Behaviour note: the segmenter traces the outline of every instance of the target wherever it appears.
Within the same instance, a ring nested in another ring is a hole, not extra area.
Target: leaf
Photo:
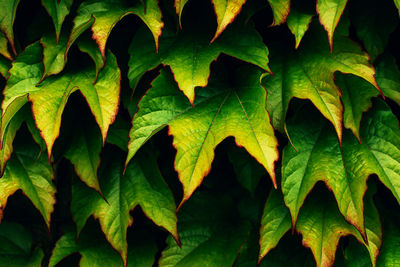
[[[397,26],[399,21],[397,11],[393,8],[393,4],[391,0],[378,2],[372,0],[368,1],[358,1],[354,2],[354,7],[352,10],[353,13],[351,17],[358,37],[361,39],[373,62],[377,57],[377,56],[383,53],[389,40],[390,34],[394,31]]]
[[[152,33],[157,48],[158,46],[158,39],[161,34],[161,30],[163,26],[163,22],[161,20],[161,12],[159,9],[157,0],[145,0],[143,4],[138,0],[136,5],[132,7],[126,5],[124,1],[116,0],[90,0],[82,3],[78,9],[78,13],[74,20],[74,25],[72,32],[79,28],[83,27],[87,29],[90,25],[88,25],[93,16],[94,20],[92,27],[93,36],[91,37],[96,41],[104,58],[106,42],[111,31],[117,22],[127,15],[134,14],[141,18],[141,20],[145,23]]]
[[[358,140],[360,140],[359,129],[362,116],[363,112],[367,111],[372,105],[371,98],[376,96],[380,93],[372,85],[358,77],[350,75],[336,75],[336,83],[340,88],[342,92],[342,100],[344,108],[344,115],[343,122],[345,127],[351,130]]]
[[[10,60],[12,60],[13,59],[11,55],[8,50],[8,41],[6,37],[1,31],[0,34],[0,55],[1,55]]]
[[[337,26],[347,3],[347,0],[317,0],[317,10],[319,17],[320,22],[324,27],[328,34],[328,38],[330,47],[332,52],[333,46],[333,36],[335,29]]]
[[[358,231],[352,226],[346,223],[345,221],[338,211],[333,201],[325,196],[324,197],[321,193],[317,196],[314,194],[310,200],[303,208],[300,214],[298,223],[296,229],[303,237],[303,245],[311,249],[315,259],[317,266],[332,266],[334,262],[337,246],[341,237],[349,235],[355,236],[359,242],[363,243],[367,246],[364,242]],[[379,222],[379,218],[374,218],[375,220]],[[377,213],[375,206],[375,213]]]
[[[110,127],[109,133],[108,133],[106,141],[111,144],[113,144],[117,146],[124,151],[127,151],[127,146],[129,141],[129,137],[130,123],[124,120],[117,116],[115,121]]]
[[[170,236],[167,240],[167,246],[163,251],[160,259],[158,263],[160,267],[197,266],[232,266],[236,259],[242,244],[244,243],[249,233],[249,225],[243,222],[240,224],[234,221],[236,213],[231,207],[234,207],[228,198],[205,193],[190,199],[187,206],[183,207],[179,214],[181,245],[180,247]]]
[[[0,225],[0,261],[3,266],[28,267],[33,267],[40,266],[43,258],[44,254],[42,250],[38,248],[32,249],[32,237],[30,233],[25,228],[18,224],[10,222],[2,222]]]
[[[83,52],[89,55],[92,59],[95,65],[95,78],[94,82],[96,82],[99,73],[104,66],[105,65],[105,61],[101,54],[100,50],[99,50],[94,41],[88,38],[80,38],[77,44],[79,49]]]
[[[20,1],[21,0],[0,0],[0,6],[2,7],[0,10],[0,31],[3,32],[9,41],[14,54],[16,54],[14,38],[13,26],[15,18],[16,12],[16,10]]]
[[[9,72],[8,74],[8,70],[9,70],[11,66],[11,62],[5,58],[1,56],[0,57],[0,73],[4,78],[8,78]]]
[[[91,228],[87,228],[87,231],[84,230],[77,241],[75,231],[71,229],[67,229],[64,234],[57,242],[50,257],[49,266],[54,267],[66,257],[74,253],[80,253],[81,255],[79,266],[83,267],[96,266],[122,266],[122,262],[121,258],[118,254],[106,241],[99,231],[95,227]]]
[[[400,1],[398,0],[394,0],[394,2],[396,6],[399,11],[399,15],[400,13]]]
[[[385,232],[383,245],[382,249],[378,258],[378,266],[393,267],[400,265],[400,259],[398,256],[400,252],[400,232],[398,226],[392,222],[384,228]]]
[[[135,36],[129,49],[130,54],[128,78],[129,78],[131,87],[135,87],[139,79],[145,72],[158,66],[159,64],[168,65],[171,69],[180,88],[193,104],[195,97],[194,91],[195,87],[199,86],[203,87],[207,86],[210,73],[210,65],[212,61],[216,60],[221,53],[227,54],[239,59],[253,64],[269,72],[268,61],[268,49],[263,43],[259,34],[252,27],[242,28],[232,26],[217,40],[210,45],[208,33],[201,29],[191,29],[183,32],[177,36],[169,35],[164,30],[164,34],[160,41],[160,48],[158,54],[152,43],[151,38],[147,32],[143,31],[139,31]]]
[[[212,0],[212,1],[217,18],[217,24],[218,24],[216,32],[211,42],[218,38],[218,37],[225,29],[236,17],[240,12],[243,5],[245,4],[246,0]]]
[[[102,146],[102,141],[100,133],[96,125],[94,125],[87,121],[84,123],[82,122],[78,124],[73,136],[72,141],[70,145],[65,153],[65,157],[70,160],[73,165],[74,165],[75,171],[82,181],[86,183],[86,185],[94,189],[99,192],[101,191],[97,176],[97,170],[100,164],[100,154]]]
[[[99,220],[102,229],[111,245],[121,254],[124,263],[126,263],[127,257],[127,244],[126,237],[127,229],[132,223],[132,218],[129,213],[132,210],[137,206],[140,205],[144,213],[156,224],[166,229],[173,235],[176,240],[179,240],[178,234],[176,226],[177,222],[175,211],[176,208],[173,196],[171,192],[158,171],[155,159],[149,154],[142,154],[137,156],[126,168],[125,174],[123,176],[123,165],[119,157],[113,154],[113,159],[106,161],[103,156],[103,163],[100,168],[99,173],[99,178],[102,191],[107,202],[98,194],[78,182],[74,184],[73,188],[71,208],[74,220],[77,225],[78,233],[80,232],[89,216],[92,215]]]
[[[269,195],[265,206],[261,223],[260,234],[260,244],[259,263],[265,256],[265,255],[277,245],[279,241],[290,228],[291,226],[290,214],[288,210],[283,201],[281,194],[275,190],[271,190]]]
[[[260,85],[259,78],[261,74],[258,69],[248,68],[237,73],[236,78],[237,82],[233,88],[227,85],[227,81],[217,82],[199,91],[198,100],[193,108],[183,94],[182,95],[172,81],[172,77],[165,71],[152,83],[152,87],[142,99],[139,105],[139,110],[132,122],[132,128],[130,132],[130,141],[128,145],[128,151],[127,163],[131,159],[138,149],[153,135],[167,125],[169,125],[169,133],[174,136],[173,144],[177,151],[175,166],[184,190],[182,205],[201,183],[204,177],[210,170],[215,148],[221,141],[230,136],[235,137],[237,146],[242,146],[263,165],[270,175],[271,179],[275,183],[274,161],[278,159],[277,142],[265,106],[266,92]]]
[[[382,59],[377,66],[377,72],[376,77],[378,84],[385,96],[390,98],[395,101],[400,106],[400,72],[393,56],[385,55]]]
[[[72,5],[72,0],[42,0],[42,3],[48,13],[52,18],[54,25],[56,34],[56,38],[57,42],[58,42],[63,22],[66,16],[69,14],[71,5]]]
[[[295,225],[299,211],[307,195],[318,181],[323,181],[334,193],[340,211],[348,222],[354,225],[366,239],[367,235],[364,223],[364,212],[363,198],[366,188],[366,181],[371,174],[377,174],[384,183],[392,182],[396,183],[395,176],[388,177],[386,172],[396,172],[396,167],[389,162],[395,162],[399,149],[391,146],[389,155],[393,155],[394,159],[388,160],[388,164],[383,164],[376,160],[375,149],[382,151],[382,147],[372,144],[377,148],[371,148],[369,139],[375,139],[375,133],[368,130],[370,117],[366,116],[361,129],[361,145],[349,132],[345,133],[341,147],[329,124],[321,119],[311,116],[313,110],[305,109],[288,121],[287,129],[293,146],[286,146],[283,152],[282,171],[282,186],[285,202],[291,212],[293,225]],[[380,128],[381,133],[387,127],[394,127],[393,122],[385,122],[386,127],[376,120],[373,125]],[[391,140],[396,137],[389,135],[383,140]],[[391,187],[396,195],[398,189]],[[396,128],[393,128],[394,134],[396,133]],[[376,112],[376,108],[372,113]]]
[[[117,65],[115,57],[110,53],[107,60],[107,67],[102,70],[96,83],[92,84],[93,78],[84,72],[75,73],[70,72],[61,76],[51,77],[37,86],[36,85],[41,76],[41,65],[37,61],[37,53],[40,53],[40,47],[36,42],[35,45],[30,46],[20,55],[10,71],[11,75],[8,81],[5,91],[5,97],[2,104],[3,109],[2,132],[4,133],[10,119],[28,100],[32,102],[32,110],[36,124],[40,131],[42,136],[46,143],[49,157],[55,140],[58,136],[61,122],[61,115],[69,97],[73,92],[79,89],[86,99],[96,120],[100,127],[104,141],[106,137],[109,125],[113,122],[118,109],[120,86],[120,72]]]
[[[3,91],[4,96],[1,107],[2,109],[0,138],[1,144],[4,138],[4,134],[8,124],[17,111],[28,101],[27,97],[27,93],[36,90],[35,86],[39,81],[43,71],[41,54],[42,54],[39,42],[35,42],[26,48],[16,59],[12,64],[11,68],[9,71],[10,75],[7,81],[6,87]]]
[[[174,4],[176,11],[177,14],[179,18],[179,24],[182,29],[181,19],[182,13],[184,7],[188,1],[189,0],[175,0]]]
[[[66,50],[67,42],[67,36],[61,35],[60,39],[56,40],[55,36],[51,34],[46,34],[41,38],[40,42],[43,48],[43,60],[44,70],[41,78],[39,83],[43,81],[46,77],[60,73],[64,68],[67,62],[66,54],[69,52]]]
[[[233,166],[238,182],[252,194],[254,194],[258,184],[261,178],[265,175],[265,171],[263,167],[247,153],[245,149],[242,148],[232,147],[232,149],[228,150],[228,155],[229,159]]]
[[[360,47],[347,38],[339,36],[335,41],[335,46],[331,54],[325,43],[321,31],[315,31],[311,30],[306,39],[304,39],[302,47],[296,52],[286,49],[281,48],[273,51],[272,55],[271,66],[274,76],[268,76],[263,79],[263,84],[268,92],[267,107],[272,119],[272,123],[275,129],[283,131],[286,114],[290,100],[294,97],[304,99],[309,99],[334,126],[340,141],[342,138],[343,107],[340,99],[341,91],[334,82],[334,73],[338,71],[345,73],[353,74],[366,80],[378,88],[374,77],[375,71],[373,67],[369,62],[368,55],[361,51]]]
[[[269,3],[273,11],[274,19],[273,25],[279,25],[283,24],[286,20],[287,16],[289,15],[290,7],[290,0],[268,0]]]
[[[12,156],[8,162],[3,176],[0,180],[0,206],[3,210],[6,206],[8,197],[18,190],[21,189],[32,202],[42,215],[48,227],[50,227],[50,216],[53,210],[53,206],[55,202],[55,194],[56,190],[52,182],[53,174],[52,169],[47,160],[45,155],[40,153],[39,148],[28,142],[15,147],[15,150]]]
[[[1,176],[3,175],[7,161],[10,159],[11,155],[13,152],[13,143],[16,133],[25,119],[26,115],[26,108],[24,111],[24,109],[17,112],[17,113],[11,120],[5,132],[5,134],[2,148],[0,150],[0,172]]]
[[[304,10],[304,6],[299,6],[299,7],[292,5],[289,16],[287,18],[287,24],[290,30],[293,34],[295,37],[295,48],[297,49],[299,46],[302,39],[304,35],[308,29],[311,22],[313,16],[312,12],[307,11],[309,10]]]

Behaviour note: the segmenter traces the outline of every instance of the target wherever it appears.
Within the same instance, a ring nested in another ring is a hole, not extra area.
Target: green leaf
[[[128,141],[129,143],[129,137],[130,123],[119,117],[118,118],[117,116],[115,121],[110,127],[109,133],[108,133],[106,141],[111,144],[113,144],[117,146],[124,151],[127,151]]]
[[[249,233],[249,225],[243,222],[239,224],[235,221],[237,214],[230,208],[234,207],[228,198],[221,196],[217,196],[210,194],[204,193],[191,198],[186,207],[183,207],[179,214],[179,231],[181,239],[181,247],[170,237],[167,240],[167,246],[163,251],[159,263],[159,267],[198,266],[232,266],[239,252]]]
[[[99,178],[102,191],[107,202],[98,194],[78,182],[74,184],[73,188],[71,208],[74,220],[77,224],[78,233],[80,232],[89,216],[92,215],[99,220],[102,229],[111,245],[120,253],[124,262],[126,263],[127,257],[127,246],[126,235],[128,226],[132,224],[133,220],[129,213],[132,210],[137,206],[140,205],[144,213],[156,224],[166,229],[173,235],[176,240],[179,240],[176,226],[177,222],[175,211],[176,208],[173,196],[171,192],[158,171],[155,159],[150,154],[143,154],[139,155],[126,167],[125,174],[123,174],[123,162],[119,161],[119,157],[113,154],[114,160],[108,161],[104,159],[99,171]]]
[[[390,267],[394,267],[399,266],[400,262],[400,258],[398,256],[400,252],[400,231],[397,224],[391,222],[384,228],[385,232],[383,245],[378,260],[378,266]]]
[[[360,0],[353,3],[354,5],[351,18],[356,31],[357,35],[362,41],[371,58],[374,62],[378,55],[382,54],[389,40],[390,34],[394,31],[398,24],[398,15],[391,0],[387,1],[376,1],[370,0],[368,1]]]
[[[7,161],[10,159],[11,155],[13,152],[13,142],[16,134],[21,125],[25,119],[28,110],[24,109],[17,112],[17,113],[11,120],[5,132],[2,148],[0,150],[0,174],[3,175]]]
[[[1,265],[5,267],[9,266],[22,267],[33,267],[40,266],[43,258],[44,254],[42,250],[38,248],[32,249],[32,237],[30,233],[25,228],[18,224],[9,222],[2,222],[0,225],[0,259]]]
[[[58,43],[63,22],[66,16],[69,14],[70,8],[72,4],[72,0],[42,0],[42,3],[46,10],[52,18],[54,24],[56,35],[56,39]]]
[[[276,190],[271,190],[269,195],[265,206],[261,223],[260,234],[260,245],[259,262],[264,258],[267,253],[277,245],[279,241],[290,228],[291,226],[290,214],[288,210],[283,201],[281,193]]]
[[[65,153],[65,157],[70,160],[73,165],[74,165],[75,171],[82,181],[86,183],[86,185],[94,189],[99,192],[101,192],[100,187],[97,176],[97,170],[100,164],[100,154],[102,146],[102,141],[100,133],[96,125],[86,121],[85,123],[79,123],[76,129],[72,138],[72,142]]]
[[[56,37],[52,34],[46,34],[41,38],[40,42],[43,47],[43,60],[44,70],[40,82],[42,82],[46,77],[60,73],[64,68],[67,62],[66,54],[69,52],[66,50],[67,42],[67,36],[61,35],[60,39],[56,41]]]
[[[7,79],[9,75],[8,70],[9,70],[11,66],[11,62],[7,59],[1,56],[0,57],[0,73],[3,77]]]
[[[343,73],[350,73],[365,79],[373,85],[378,88],[374,77],[375,71],[373,67],[369,62],[369,57],[353,42],[350,39],[339,36],[335,40],[335,46],[331,54],[326,44],[322,32],[314,28],[303,42],[302,47],[296,52],[286,49],[281,49],[273,50],[271,61],[271,66],[274,76],[268,76],[263,79],[263,84],[268,92],[267,107],[271,115],[273,126],[278,130],[283,131],[286,114],[290,100],[294,97],[304,99],[309,99],[334,126],[340,141],[342,137],[343,106],[340,99],[341,91],[334,82],[334,74],[337,70]]]
[[[101,53],[97,46],[95,42],[89,38],[80,38],[77,43],[79,50],[89,55],[92,59],[95,65],[95,78],[94,82],[96,82],[99,73],[104,66],[105,65],[105,61],[101,54]]]
[[[265,171],[263,167],[242,148],[232,147],[232,149],[228,150],[228,155],[229,159],[233,166],[238,182],[252,194],[254,193],[261,178],[265,175]]]
[[[394,0],[394,2],[396,6],[399,11],[399,15],[400,13],[400,0]]]
[[[231,87],[226,81],[218,82],[198,91],[198,100],[193,107],[179,91],[168,72],[163,71],[161,75],[152,83],[152,87],[142,99],[139,105],[139,110],[132,122],[132,128],[130,132],[130,141],[128,145],[128,151],[127,163],[131,159],[138,149],[153,135],[167,125],[169,125],[169,133],[174,136],[173,144],[177,150],[175,161],[175,166],[184,190],[182,204],[188,199],[210,170],[214,155],[214,148],[227,137],[231,136],[235,137],[237,146],[242,146],[263,165],[270,175],[271,179],[275,183],[274,161],[278,158],[277,143],[265,106],[266,91],[260,85],[260,70],[253,68],[243,68],[236,76],[236,84]]]
[[[268,0],[269,3],[273,11],[274,19],[273,25],[278,25],[283,24],[286,20],[287,16],[289,15],[290,9],[290,0]]]
[[[11,55],[8,50],[8,41],[6,37],[1,31],[0,33],[0,55],[2,55],[6,58],[10,60],[12,60],[13,59]]]
[[[215,34],[211,42],[218,38],[218,37],[225,29],[236,17],[240,12],[243,5],[245,4],[246,0],[212,0],[217,19],[217,29]]]
[[[182,27],[181,20],[182,12],[184,7],[188,1],[189,0],[175,0],[174,4],[175,6],[176,12],[179,18],[179,23],[180,27]]]
[[[350,132],[345,132],[342,147],[328,122],[311,115],[313,111],[309,109],[304,110],[288,121],[287,129],[293,146],[289,145],[283,150],[282,175],[282,188],[286,205],[288,206],[292,216],[293,225],[295,225],[299,211],[307,195],[318,181],[324,181],[333,192],[337,201],[339,209],[347,221],[355,226],[366,239],[367,235],[364,222],[364,210],[363,197],[366,190],[366,181],[371,174],[377,174],[383,183],[396,183],[396,176],[387,176],[386,172],[395,173],[397,168],[393,163],[400,158],[399,149],[400,145],[394,141],[393,146],[386,149],[382,145],[383,139],[380,144],[375,142],[376,138],[375,133],[368,129],[371,122],[370,114],[376,112],[376,107],[366,118],[361,129],[361,145]],[[390,127],[391,135],[385,136],[384,140],[400,140],[395,133],[400,134],[400,130],[392,122],[388,121],[384,125],[377,118],[372,125],[379,128],[380,133],[388,131],[384,128]],[[376,161],[377,153],[384,148],[393,159],[386,159],[387,163]],[[390,188],[396,196],[399,191],[396,185]]]
[[[328,38],[330,47],[332,52],[333,44],[333,35],[336,28],[342,15],[348,0],[317,0],[317,10],[319,17],[320,22],[324,27],[328,34]]]
[[[345,127],[351,130],[358,140],[360,140],[359,129],[362,116],[363,112],[367,111],[372,105],[371,98],[376,96],[380,93],[373,86],[364,80],[358,77],[351,75],[336,75],[336,83],[340,88],[342,92],[342,100],[344,108],[344,113],[343,122]]]
[[[321,193],[320,191],[318,195],[314,194],[308,202],[304,206],[300,214],[296,229],[303,237],[303,245],[310,248],[314,256],[317,266],[332,266],[334,262],[336,251],[340,238],[344,236],[351,235],[355,236],[359,242],[368,247],[364,242],[359,232],[345,221],[338,211],[336,206],[332,200]],[[373,242],[369,242],[369,246],[374,247]],[[379,218],[374,218],[374,220],[379,222]],[[374,206],[375,211],[373,212],[377,213],[376,209]]]
[[[313,13],[308,11],[309,10],[303,10],[303,7],[301,6],[298,7],[292,6],[290,12],[290,13],[287,19],[287,24],[290,30],[293,34],[295,37],[295,48],[297,49],[299,46],[302,39],[304,35],[308,29],[311,22],[312,18],[314,15]]]
[[[55,194],[56,190],[52,182],[53,175],[51,166],[49,164],[45,155],[41,153],[37,146],[28,142],[15,147],[15,150],[12,156],[8,162],[3,176],[0,180],[0,210],[3,210],[6,206],[8,197],[16,191],[20,189],[24,192],[34,205],[41,213],[48,227],[50,227],[50,216],[53,210],[53,206],[55,202]]]
[[[97,231],[96,227],[87,228],[82,233],[77,241],[75,231],[71,229],[67,229],[65,233],[57,242],[50,257],[49,266],[53,267],[66,257],[74,253],[80,253],[81,255],[79,266],[83,267],[118,266],[123,266],[121,258],[118,254],[107,242],[102,234]]]
[[[141,20],[145,23],[152,33],[157,48],[158,46],[158,39],[161,34],[161,30],[163,26],[163,22],[161,20],[161,12],[159,9],[157,0],[135,1],[138,3],[134,6],[129,6],[124,3],[124,1],[118,0],[90,0],[82,3],[78,9],[78,13],[74,20],[74,26],[71,32],[75,32],[78,28],[83,28],[87,29],[90,26],[89,23],[94,17],[94,22],[92,26],[92,30],[93,34],[92,38],[96,41],[104,58],[106,44],[108,37],[116,23],[128,14],[134,14],[141,18]]]
[[[21,0],[0,0],[0,6],[2,7],[0,10],[0,31],[3,32],[9,41],[14,54],[16,54],[14,38],[14,34],[13,27],[14,22],[17,8],[20,1]]]
[[[387,55],[385,55],[382,59],[377,66],[377,70],[376,79],[378,84],[385,96],[390,98],[395,101],[400,106],[400,72],[394,57]]]
[[[202,29],[190,29],[187,31],[183,31],[177,36],[164,31],[164,35],[160,38],[160,48],[158,54],[152,43],[150,35],[145,31],[139,31],[135,36],[129,49],[130,54],[129,69],[128,77],[130,81],[130,85],[134,88],[142,75],[147,71],[156,67],[161,63],[170,67],[180,88],[193,104],[195,97],[194,91],[197,86],[205,87],[208,83],[208,79],[210,75],[210,65],[212,61],[216,60],[221,53],[223,53],[253,64],[269,72],[268,61],[268,50],[257,31],[252,27],[243,28],[232,25],[229,29],[224,32],[216,41],[211,44],[209,42],[209,34]]]

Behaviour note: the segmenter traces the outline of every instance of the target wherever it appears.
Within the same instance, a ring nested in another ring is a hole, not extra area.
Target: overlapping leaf
[[[254,68],[242,69],[236,76],[236,84],[229,86],[226,80],[218,81],[199,91],[197,100],[193,107],[183,94],[179,92],[169,73],[165,70],[152,84],[152,88],[148,91],[139,104],[139,110],[133,119],[128,148],[127,163],[140,147],[153,135],[168,124],[169,132],[174,138],[173,144],[177,150],[174,168],[178,171],[180,180],[183,185],[184,193],[182,203],[187,200],[194,191],[201,183],[205,175],[209,172],[214,156],[214,149],[221,141],[230,136],[235,137],[236,143],[244,148],[263,165],[270,175],[275,184],[274,162],[279,157],[276,149],[277,143],[265,105],[266,92],[260,85],[260,71]]]
[[[349,73],[360,77],[377,87],[374,75],[375,71],[373,67],[369,62],[369,57],[355,43],[348,39],[340,36],[336,39],[334,48],[331,54],[323,37],[318,29],[313,29],[312,34],[308,35],[301,48],[296,53],[290,50],[275,49],[272,54],[271,66],[274,76],[268,76],[263,79],[263,84],[268,92],[267,106],[272,118],[272,122],[275,128],[282,131],[289,103],[293,97],[311,100],[320,111],[334,126],[340,140],[342,136],[343,106],[340,99],[341,91],[334,82],[334,72],[339,71],[343,73]]]
[[[177,221],[175,212],[176,206],[171,192],[161,176],[158,172],[155,160],[151,155],[143,154],[137,156],[126,168],[125,173],[123,173],[123,163],[118,156],[113,155],[114,159],[103,159],[99,176],[101,188],[104,195],[105,200],[96,192],[91,190],[81,183],[77,181],[73,186],[71,209],[79,233],[85,224],[87,219],[92,215],[99,220],[102,229],[111,245],[121,254],[124,263],[126,263],[127,257],[127,246],[126,235],[128,226],[132,224],[133,220],[129,212],[139,205],[145,214],[156,224],[166,229],[174,236],[175,240],[179,240],[177,229]]]
[[[0,210],[3,210],[6,206],[8,197],[16,191],[20,189],[24,192],[34,205],[41,213],[48,227],[50,226],[50,216],[53,210],[53,206],[55,202],[55,197],[54,197],[56,190],[52,182],[53,174],[51,166],[49,165],[45,154],[41,154],[37,146],[28,142],[18,146],[11,157],[6,166],[4,174],[2,178],[0,178]]]
[[[161,34],[161,30],[163,26],[163,22],[161,20],[161,13],[158,6],[157,0],[152,0],[136,1],[136,6],[129,6],[124,1],[118,0],[89,0],[82,3],[78,10],[78,14],[74,19],[74,26],[71,33],[70,41],[77,31],[81,31],[81,29],[86,29],[91,26],[93,34],[93,38],[97,43],[104,58],[106,44],[108,37],[116,23],[121,20],[125,15],[134,14],[140,17],[150,30],[152,33],[157,48],[158,46],[158,39]],[[94,23],[92,20],[94,17]]]
[[[214,42],[211,45],[209,35],[204,29],[191,29],[183,32],[177,36],[164,31],[164,34],[160,40],[160,48],[158,54],[152,42],[150,35],[145,31],[139,31],[134,38],[130,50],[130,55],[128,79],[130,79],[131,87],[135,87],[141,76],[147,71],[156,67],[160,64],[169,65],[180,88],[193,104],[195,97],[195,87],[199,86],[203,87],[207,85],[210,74],[210,64],[222,53],[230,55],[234,57],[258,66],[264,70],[269,71],[268,62],[268,49],[263,43],[259,34],[250,26],[243,28],[238,26],[228,30]]]
[[[364,242],[359,232],[352,226],[346,223],[343,218],[337,210],[336,206],[332,200],[321,194],[317,195],[313,195],[309,202],[303,208],[300,214],[298,223],[296,227],[297,231],[303,236],[303,245],[304,245],[310,248],[314,256],[317,266],[332,266],[334,262],[337,246],[341,237],[349,235],[353,235],[360,242],[365,244],[369,249],[374,266],[375,266],[376,258],[380,244],[380,240],[378,240],[378,244],[374,243],[377,239],[371,239],[382,235],[380,227],[380,222],[378,216],[374,216],[372,221],[366,220],[366,224],[371,225],[371,232],[368,233],[367,239],[368,243]],[[377,212],[375,206],[367,206],[374,210],[375,215]],[[372,232],[374,230],[378,230],[378,232]]]
[[[361,144],[350,134],[346,132],[341,146],[331,127],[322,120],[308,115],[307,119],[300,119],[306,114],[310,114],[313,110],[303,111],[289,121],[287,127],[293,146],[287,146],[283,151],[282,182],[282,190],[284,194],[285,202],[291,212],[294,226],[296,224],[297,216],[305,198],[317,181],[323,180],[333,192],[336,198],[339,209],[347,221],[351,223],[366,237],[363,212],[364,208],[363,197],[366,190],[366,181],[370,174],[377,174],[383,183],[390,188],[398,200],[399,188],[398,179],[399,169],[396,163],[400,161],[400,131],[396,119],[384,104],[377,102],[373,110],[366,116],[361,129]]]
[[[18,57],[10,71],[10,77],[7,82],[4,92],[1,134],[3,136],[8,124],[13,116],[28,100],[32,102],[32,109],[36,123],[47,146],[49,156],[51,155],[51,151],[55,140],[58,136],[61,122],[61,115],[69,97],[73,92],[79,89],[85,97],[100,128],[104,143],[109,126],[113,121],[118,110],[120,86],[120,72],[117,65],[115,56],[110,53],[107,60],[107,67],[102,70],[95,84],[91,82],[95,79],[90,77],[91,73],[81,72],[68,72],[61,76],[51,77],[46,80],[39,85],[37,85],[42,76],[41,53],[41,47],[37,42],[30,46]]]
[[[313,8],[308,6],[303,3],[298,4],[296,5],[297,2],[293,2],[290,8],[290,13],[287,19],[287,24],[290,30],[293,34],[295,37],[295,45],[296,49],[298,48],[302,39],[304,35],[308,29],[312,19],[313,15],[314,15]]]
[[[2,7],[0,10],[0,31],[3,32],[9,41],[13,50],[14,54],[16,54],[14,38],[14,34],[13,27],[14,22],[17,8],[19,4],[20,0],[2,0],[0,2],[0,6]]]
[[[400,106],[400,72],[394,58],[387,54],[382,59],[377,66],[377,71],[376,78],[379,85],[385,96],[390,98],[395,101]]]
[[[28,267],[33,267],[40,266],[44,255],[42,250],[38,248],[33,248],[33,244],[32,235],[25,228],[18,224],[9,222],[2,222],[0,225],[0,261],[3,266]]]
[[[51,17],[53,21],[55,29],[57,42],[59,39],[62,25],[65,18],[69,13],[71,5],[72,5],[72,0],[42,0],[42,3]]]

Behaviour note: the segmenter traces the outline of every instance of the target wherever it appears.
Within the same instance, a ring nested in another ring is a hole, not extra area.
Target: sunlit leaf
[[[72,4],[72,0],[42,0],[42,4],[46,9],[49,14],[52,18],[54,25],[56,34],[56,38],[58,42],[63,22],[66,16],[69,14],[70,8]]]

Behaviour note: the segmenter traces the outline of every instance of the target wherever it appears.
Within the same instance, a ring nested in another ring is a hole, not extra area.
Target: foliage
[[[335,266],[399,266],[400,214],[400,104],[399,37],[399,1],[321,0],[268,0],[178,0],[173,1],[155,0],[20,0],[0,0],[0,79],[3,86],[0,129],[0,266]]]

